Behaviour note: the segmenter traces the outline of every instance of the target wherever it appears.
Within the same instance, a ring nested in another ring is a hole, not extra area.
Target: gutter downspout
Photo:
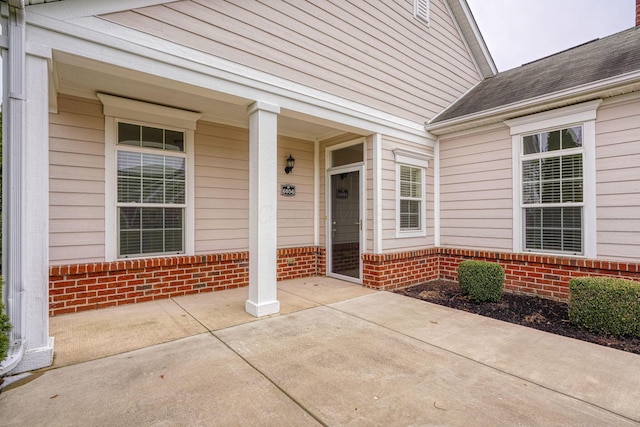
[[[3,115],[5,134],[3,149],[7,155],[2,157],[8,161],[3,169],[5,201],[4,211],[9,213],[4,224],[3,273],[6,280],[5,286],[8,316],[13,327],[10,336],[10,346],[7,357],[0,365],[0,375],[8,373],[18,365],[24,356],[26,344],[26,280],[24,268],[25,255],[25,228],[23,222],[24,190],[25,179],[24,175],[25,149],[24,138],[26,134],[26,84],[25,75],[26,53],[26,13],[24,0],[9,0],[8,29],[8,52],[4,62],[7,69],[5,95],[6,115]]]

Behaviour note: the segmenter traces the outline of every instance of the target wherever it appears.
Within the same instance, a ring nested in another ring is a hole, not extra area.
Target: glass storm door
[[[343,172],[336,172],[331,175],[330,218],[330,273],[338,275],[360,280],[361,262],[361,234],[362,226],[360,201],[361,177],[360,169]]]

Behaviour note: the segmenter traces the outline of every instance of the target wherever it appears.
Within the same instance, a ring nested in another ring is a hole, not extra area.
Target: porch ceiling
[[[54,51],[51,76],[53,92],[50,101],[55,105],[57,93],[93,99],[97,99],[96,93],[104,93],[161,105],[202,113],[202,120],[225,124],[244,128],[248,128],[248,117],[245,109],[256,100],[243,98],[165,78],[79,57]],[[283,110],[278,119],[278,133],[283,135],[312,141],[316,139],[321,140],[347,132],[358,133],[356,129],[348,129],[337,124]]]

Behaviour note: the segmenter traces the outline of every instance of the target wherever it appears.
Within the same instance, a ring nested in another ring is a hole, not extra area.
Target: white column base
[[[48,340],[47,346],[26,350],[20,362],[9,374],[13,375],[42,368],[51,366],[53,362],[54,346],[54,337],[49,337]]]
[[[271,302],[265,302],[257,304],[249,300],[247,300],[245,304],[245,310],[250,314],[255,317],[259,317],[266,316],[279,313],[280,309],[280,302],[276,300]]]

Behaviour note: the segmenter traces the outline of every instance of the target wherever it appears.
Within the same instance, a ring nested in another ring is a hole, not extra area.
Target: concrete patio
[[[51,334],[56,338],[54,368],[38,372],[6,388],[0,395],[0,425],[11,425],[370,425],[640,425],[640,356],[470,314],[386,292],[377,292],[349,283],[323,277],[279,282],[281,314],[258,320],[245,313],[246,288],[56,317],[51,319]]]

